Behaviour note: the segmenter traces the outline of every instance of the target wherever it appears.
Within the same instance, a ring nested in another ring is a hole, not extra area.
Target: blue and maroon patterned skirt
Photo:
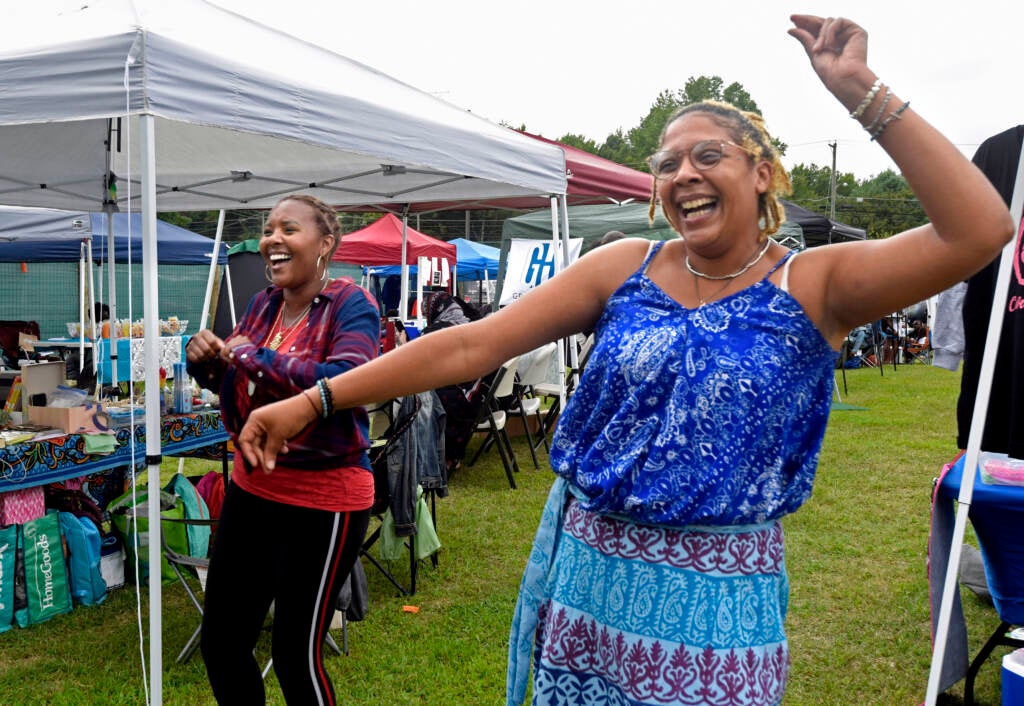
[[[539,605],[533,657],[533,705],[538,706],[596,705],[649,706],[659,705],[770,706],[781,702],[788,672],[789,656],[783,625],[788,593],[780,522],[734,528],[674,529],[641,525],[585,511],[573,500],[565,511],[546,587],[547,599]]]

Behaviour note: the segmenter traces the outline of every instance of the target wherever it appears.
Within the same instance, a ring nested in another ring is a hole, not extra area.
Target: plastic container
[[[192,412],[193,406],[191,384],[184,362],[178,362],[173,365],[174,376],[173,391],[173,412],[179,414],[188,414]]]
[[[1024,460],[1010,458],[1009,455],[989,452],[980,452],[978,463],[982,481],[987,484],[1024,486]]]
[[[1001,679],[1002,706],[1021,706],[1024,702],[1024,649],[1019,649],[1004,656],[1002,662]]]

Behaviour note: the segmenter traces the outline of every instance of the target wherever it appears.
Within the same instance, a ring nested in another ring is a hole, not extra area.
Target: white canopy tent
[[[92,0],[87,4],[79,0],[8,7],[5,39],[0,59],[0,204],[88,210],[141,210],[143,218],[145,289],[146,388],[158,388],[157,340],[156,211],[271,207],[282,194],[299,191],[314,194],[335,205],[494,198],[528,195],[565,199],[565,154],[559,149],[493,124],[358,63],[199,0]],[[162,703],[160,575],[154,570],[149,581],[151,703]],[[159,434],[147,434],[146,460],[151,484],[159,484]],[[155,430],[160,424],[157,396],[147,398],[145,425]],[[150,565],[159,563],[159,542],[150,545]],[[150,516],[158,516],[158,494],[150,494]]]

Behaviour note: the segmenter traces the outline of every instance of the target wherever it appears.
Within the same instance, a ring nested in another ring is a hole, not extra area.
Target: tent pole
[[[401,270],[400,287],[400,320],[404,321],[409,319],[409,268],[407,260],[408,255],[407,248],[408,207],[403,211],[402,222]]]
[[[225,212],[222,208],[219,212],[216,232],[214,242],[208,279],[201,316],[201,318],[198,330],[202,330],[206,328],[209,317],[209,312],[216,272],[218,266],[219,252],[225,219]]]
[[[95,305],[97,301],[93,269],[94,265],[92,245],[92,240],[91,236],[84,241],[87,255],[87,264],[89,283],[89,305],[95,313]],[[93,333],[93,342],[92,365],[94,377],[98,370],[99,340],[95,326],[95,317],[94,316]],[[96,387],[96,399],[99,399],[99,386]]]
[[[151,391],[159,391],[159,326],[157,261],[155,140],[153,115],[140,115],[142,221],[143,227],[144,348],[145,362],[145,387]],[[149,590],[150,670],[151,706],[162,706],[162,639],[161,550],[160,542],[152,540],[149,544]],[[160,489],[161,446],[160,441],[161,418],[158,394],[148,394],[145,399],[146,455],[150,489]],[[148,517],[160,518],[160,492],[149,492],[148,497]]]
[[[230,268],[230,261],[225,266],[225,277],[227,285],[229,308],[231,318],[232,330],[237,324],[236,312],[234,302],[233,289],[231,281]]]
[[[559,202],[556,196],[551,196],[550,201],[552,244],[553,251],[552,256],[554,264],[555,276],[563,269],[563,262],[559,255]],[[558,370],[563,372],[559,376],[559,410],[564,412],[566,401],[566,388],[564,371],[566,367],[566,360],[565,355],[566,345],[563,345],[570,339],[564,339],[558,347]]]
[[[570,236],[568,216],[567,198],[566,194],[562,194],[558,197],[561,204],[562,254],[564,267],[567,269],[570,263],[569,259],[570,255]],[[578,350],[573,339],[573,344],[569,346],[570,363],[572,372],[573,385],[573,389],[577,389],[579,382],[579,369]]]
[[[85,289],[86,272],[85,271],[86,264],[85,241],[83,240],[80,244],[79,275],[79,307],[80,311],[79,328],[79,374],[84,368],[84,349],[86,300]],[[95,331],[95,322],[93,317],[92,336],[94,342],[96,338]]]
[[[111,373],[110,385],[117,386],[118,382],[117,357],[117,343],[118,333],[113,323],[116,319],[117,306],[116,297],[115,260],[115,245],[113,219],[116,204],[108,198],[104,204],[104,210],[107,222],[107,239],[106,254],[108,285],[109,309],[111,322],[109,338]]]
[[[1010,211],[1013,221],[1018,227],[1017,236],[1006,245],[1001,254],[979,378],[965,457],[952,540],[935,635],[925,703],[930,706],[936,705],[951,615],[954,591],[958,590],[957,577],[964,536],[972,498],[978,458],[988,410],[991,389],[1009,288],[1011,269],[1015,258],[1018,241],[1024,233],[1021,229],[1024,206],[1024,157],[1019,161]]]

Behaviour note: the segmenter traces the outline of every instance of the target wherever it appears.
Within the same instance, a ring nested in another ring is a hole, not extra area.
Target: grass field
[[[848,371],[844,402],[867,409],[833,411],[813,498],[785,523],[791,593],[787,626],[792,648],[792,667],[786,705],[919,704],[924,699],[930,656],[926,555],[932,479],[955,453],[955,406],[959,375],[917,364],[881,374],[875,369]],[[551,478],[549,469],[533,469],[525,445],[519,444],[519,490],[510,490],[495,452],[451,478],[451,496],[438,501],[438,533],[443,544],[437,568],[422,564],[417,595],[403,598],[367,563],[371,605],[367,620],[350,625],[350,655],[325,659],[342,704],[494,706],[503,703],[507,634],[520,577]],[[49,623],[0,635],[0,704],[139,704],[145,702],[137,613],[147,627],[145,588],[138,608],[133,587],[113,591],[101,606],[78,609]],[[197,623],[197,614],[178,585],[165,585],[163,613],[163,701],[169,704],[212,704],[200,655],[182,666],[173,661]],[[965,591],[964,596],[972,655],[999,622],[994,610]],[[979,704],[1000,704],[998,658],[1007,650],[997,650],[978,677],[975,694]],[[272,673],[267,679],[268,703],[283,703]],[[945,705],[961,704],[962,683],[939,701]],[[219,466],[190,461],[189,474]],[[262,663],[270,654],[266,637],[256,651]],[[397,561],[391,568],[400,578],[408,577],[408,567]],[[419,607],[418,613],[402,611],[407,604]],[[177,464],[168,460],[165,473],[172,473]]]

